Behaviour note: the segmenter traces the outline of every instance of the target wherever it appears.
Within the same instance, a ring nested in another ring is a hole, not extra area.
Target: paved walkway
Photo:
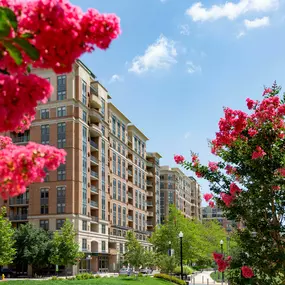
[[[214,271],[204,271],[201,273],[196,274],[198,275],[193,276],[191,281],[190,284],[197,285],[218,284],[222,284],[220,283],[215,283],[215,282],[210,276],[210,274]],[[224,285],[226,285],[225,283]]]

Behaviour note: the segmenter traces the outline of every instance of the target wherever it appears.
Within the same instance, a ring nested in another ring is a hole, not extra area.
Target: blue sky
[[[93,54],[84,55],[82,59],[92,70],[109,91],[114,104],[149,137],[148,150],[159,152],[163,157],[160,163],[174,166],[173,155],[179,153],[188,158],[190,149],[197,152],[204,163],[215,158],[210,156],[207,140],[214,137],[218,121],[222,114],[222,106],[245,109],[245,99],[249,97],[260,100],[264,85],[271,85],[274,80],[285,88],[285,61],[284,50],[285,6],[284,0],[231,0],[225,6],[226,0],[202,0],[198,1],[186,0],[71,0],[72,3],[81,6],[84,11],[89,7],[97,8],[100,12],[115,13],[121,18],[122,33],[119,39],[114,41],[107,51],[96,50]],[[204,193],[208,188],[207,183],[199,178]]]

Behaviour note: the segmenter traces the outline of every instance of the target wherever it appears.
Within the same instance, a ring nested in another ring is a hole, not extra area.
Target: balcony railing
[[[98,159],[96,157],[92,156],[90,156],[90,160],[95,163],[98,164]]]
[[[147,214],[148,216],[153,217],[153,212],[149,212],[148,210]]]
[[[99,218],[95,216],[91,216],[91,220],[95,222],[98,222],[99,220]]]
[[[130,216],[129,214],[128,219],[128,220],[133,221],[133,216]]]
[[[92,177],[98,178],[98,173],[94,171],[90,170],[92,171],[90,172]]]
[[[27,216],[29,215],[25,214],[22,214],[20,215],[10,215],[10,220],[14,221],[17,220],[18,221],[23,220],[27,220]]]
[[[98,149],[98,144],[91,140],[90,143],[90,145],[96,149]]]
[[[91,206],[94,207],[98,208],[98,202],[94,201],[91,200],[90,203]]]
[[[130,176],[134,175],[133,174],[131,170],[128,170],[129,177]]]
[[[15,137],[12,139],[13,143],[28,143],[30,141],[30,137],[29,135],[25,135],[23,136]]]
[[[153,226],[153,222],[151,221],[147,221],[147,226]]]
[[[133,194],[129,192],[128,193],[128,198],[133,199]]]
[[[152,181],[147,180],[146,184],[148,185],[146,186],[151,186],[149,187],[153,186],[153,185]]]
[[[96,193],[97,195],[98,191],[98,188],[94,186],[91,186],[91,191],[92,193]]]
[[[147,196],[153,197],[151,196],[153,196],[153,192],[151,191],[147,191]]]
[[[147,202],[147,206],[152,207],[153,206],[153,202]]]
[[[10,206],[15,205],[25,205],[29,204],[29,199],[23,198],[12,198],[9,200],[9,204]]]

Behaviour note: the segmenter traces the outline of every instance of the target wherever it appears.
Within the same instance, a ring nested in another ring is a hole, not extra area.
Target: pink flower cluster
[[[218,164],[215,162],[209,162],[208,166],[210,170],[210,171],[215,172],[218,170]]]
[[[248,279],[253,277],[254,275],[253,271],[250,267],[246,266],[242,266],[241,271],[242,271],[242,275],[243,277]]]
[[[92,51],[94,45],[102,49],[107,49],[113,39],[117,38],[120,32],[119,18],[113,14],[100,14],[96,9],[89,9],[84,14],[80,8],[71,4],[66,0],[29,0],[25,1],[15,0],[0,0],[0,6],[8,7],[14,11],[17,17],[19,26],[19,35],[26,33],[31,33],[35,36],[28,40],[37,48],[40,53],[40,58],[34,62],[24,55],[25,60],[22,65],[22,70],[29,64],[39,68],[51,68],[57,73],[64,73],[72,71],[72,65],[76,59],[80,57],[83,53]],[[3,67],[8,68],[8,71],[13,73],[18,70],[8,54],[0,60],[0,68],[4,69]],[[17,33],[11,32],[10,37],[18,36]]]
[[[257,146],[255,151],[254,151],[252,155],[252,159],[256,159],[264,157],[266,154],[266,152],[259,146]]]
[[[218,270],[219,272],[223,272],[230,266],[231,256],[229,256],[225,259],[223,255],[224,254],[220,254],[215,252],[213,253],[213,257],[218,266]]]
[[[204,198],[206,202],[209,202],[209,206],[212,208],[216,207],[215,206],[214,202],[213,201],[209,201],[213,198],[213,194],[209,193],[207,193],[203,195],[203,199]]]
[[[175,154],[174,159],[177,164],[182,164],[183,163],[185,159],[184,156],[180,155],[176,155]]]
[[[236,198],[236,196],[242,192],[242,191],[235,183],[231,183],[230,186],[230,194],[224,193],[225,192],[220,193],[221,198],[223,202],[224,202],[227,207],[230,207],[232,203]]]
[[[49,82],[45,79],[33,74],[26,75],[20,74],[16,75],[10,75],[0,74],[0,132],[3,132],[11,130],[22,131],[29,128],[31,120],[34,116],[36,112],[35,109],[39,101],[45,102],[50,96],[53,90],[53,89]]]
[[[63,150],[59,150],[53,147],[41,145],[34,143],[30,143],[26,146],[15,146],[12,142],[10,138],[4,137],[0,137],[0,185],[1,183],[0,192],[1,199],[7,199],[10,197],[16,196],[25,192],[28,185],[35,182],[42,182],[46,174],[44,169],[50,170],[54,170],[61,164],[65,163],[65,158],[66,152]]]
[[[230,175],[234,174],[236,172],[236,168],[231,166],[232,165],[227,165],[225,168],[227,174]]]

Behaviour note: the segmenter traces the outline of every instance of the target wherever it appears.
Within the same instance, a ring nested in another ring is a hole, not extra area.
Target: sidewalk
[[[214,284],[219,284],[221,283],[216,283],[210,276],[210,274],[214,271],[204,271],[201,273],[196,274],[198,275],[193,276],[191,282],[189,284],[201,285]]]

